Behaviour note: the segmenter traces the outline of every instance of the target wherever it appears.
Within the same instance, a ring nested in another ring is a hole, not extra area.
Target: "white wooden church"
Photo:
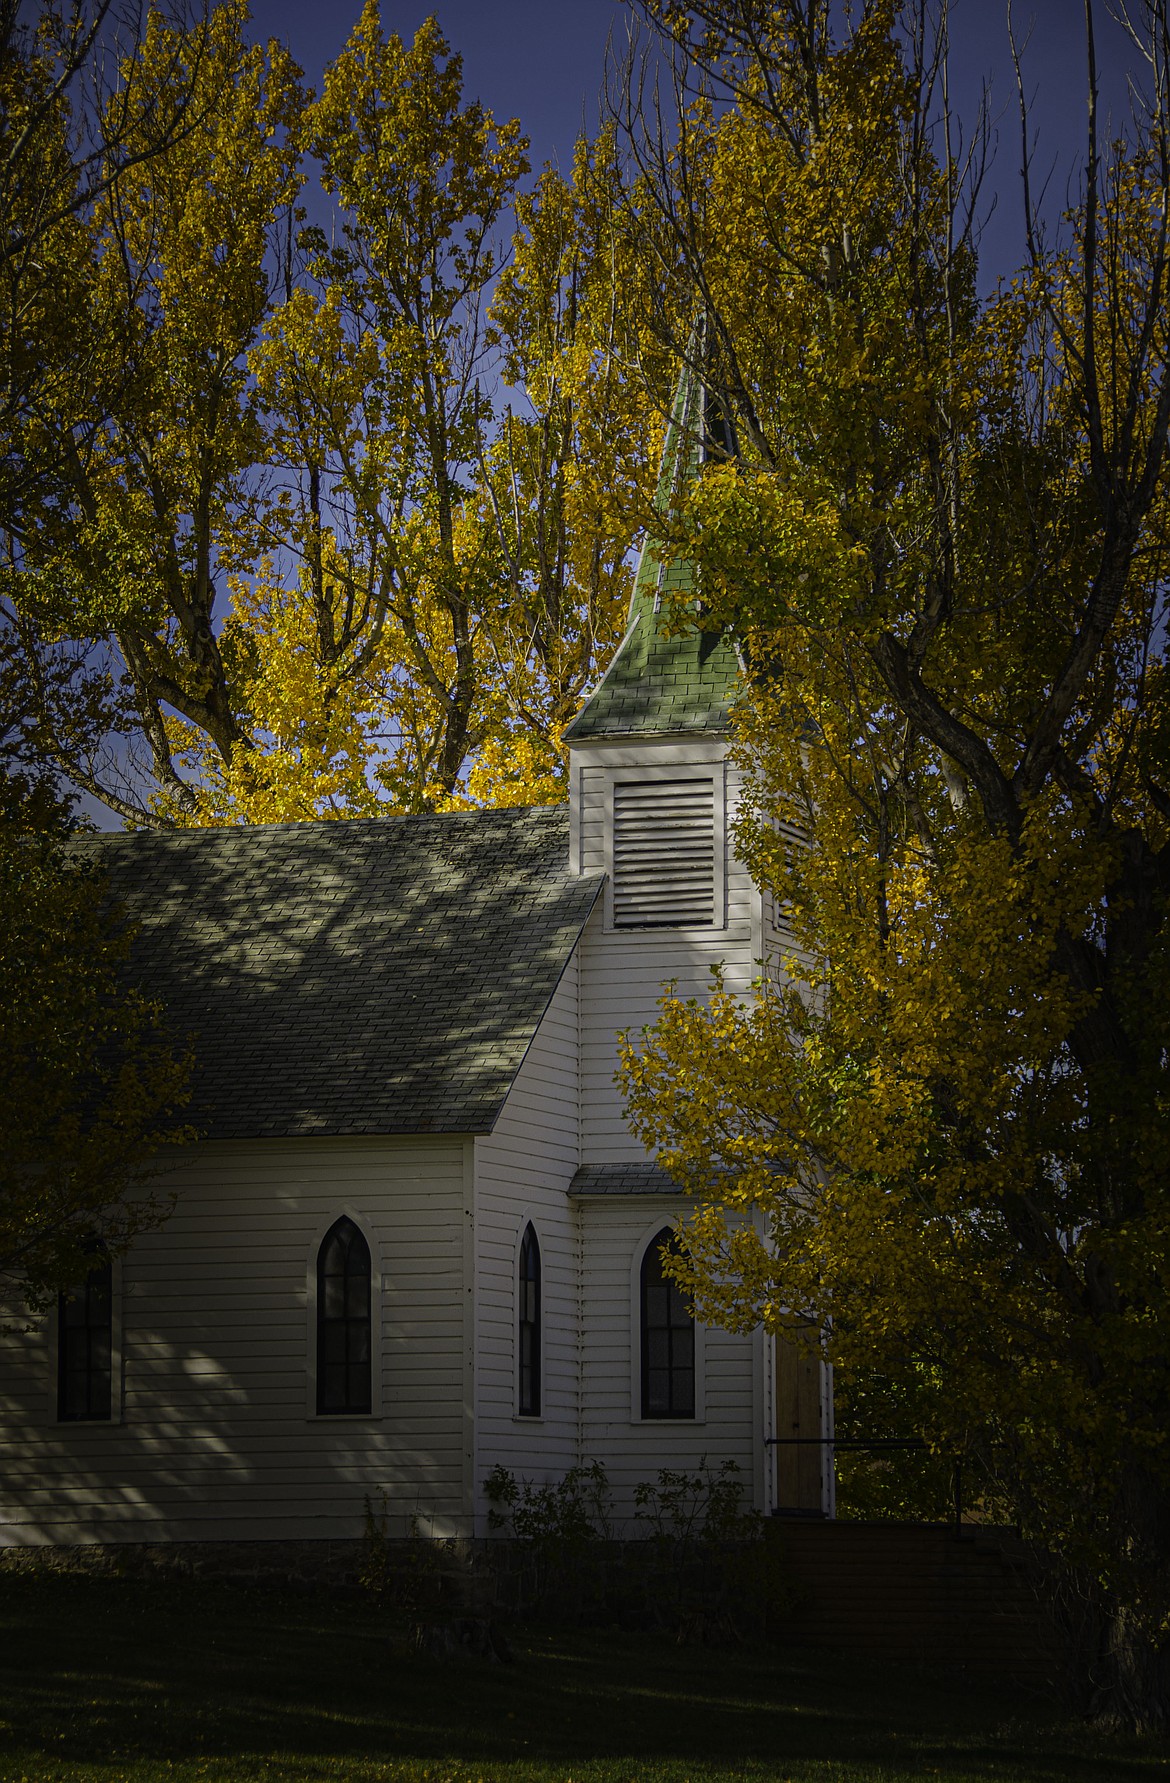
[[[702,1328],[661,1274],[660,1248],[683,1200],[627,1128],[614,1078],[618,1032],[653,1021],[663,985],[703,997],[718,963],[730,987],[750,988],[770,939],[762,900],[728,844],[737,785],[727,758],[726,717],[738,665],[731,644],[708,634],[667,637],[657,614],[663,588],[686,568],[658,566],[649,547],[638,569],[628,631],[606,675],[571,727],[569,807],[102,837],[98,843],[115,891],[141,925],[135,962],[198,1047],[193,1121],[205,1136],[163,1180],[176,1202],[167,1222],[0,1350],[0,1544],[354,1538],[367,1500],[385,1494],[393,1532],[487,1533],[484,1480],[498,1462],[529,1480],[556,1480],[575,1462],[601,1460],[627,1517],[634,1485],[664,1468],[736,1460],[756,1506],[828,1510],[816,1447],[781,1481],[771,1437],[821,1430],[818,1377],[777,1354],[771,1338]],[[667,493],[703,403],[684,393],[663,461]]]

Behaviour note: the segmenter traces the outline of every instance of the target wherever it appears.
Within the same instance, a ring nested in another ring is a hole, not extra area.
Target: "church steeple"
[[[656,544],[648,538],[641,553],[632,594],[626,633],[605,675],[563,735],[568,743],[623,737],[717,733],[725,730],[738,672],[736,651],[727,636],[695,629],[669,636],[666,625],[679,596],[695,597],[693,566],[679,560],[660,560]],[[724,458],[736,452],[733,425],[691,364],[683,367],[665,440],[656,499],[657,511],[666,515],[678,490],[695,477],[702,462],[711,457]]]

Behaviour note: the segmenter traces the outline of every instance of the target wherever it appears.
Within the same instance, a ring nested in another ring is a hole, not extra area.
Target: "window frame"
[[[630,1400],[630,1423],[651,1429],[661,1426],[691,1428],[706,1423],[705,1377],[706,1327],[698,1318],[692,1318],[694,1334],[694,1416],[679,1415],[645,1416],[642,1409],[643,1358],[642,1269],[647,1252],[664,1230],[672,1229],[677,1208],[665,1203],[651,1225],[644,1228],[633,1250],[630,1274],[631,1359]]]
[[[365,1424],[382,1417],[383,1403],[382,1358],[382,1276],[379,1250],[369,1220],[350,1205],[331,1211],[316,1230],[306,1259],[306,1422],[323,1426]],[[366,1242],[370,1259],[370,1411],[321,1412],[318,1408],[318,1267],[322,1246],[333,1229],[343,1218],[351,1221]]]
[[[526,1213],[521,1222],[516,1246],[513,1279],[515,1315],[513,1325],[514,1351],[513,1371],[515,1419],[529,1425],[543,1421],[545,1400],[544,1381],[544,1271],[543,1248],[535,1220]],[[522,1401],[522,1328],[524,1323],[522,1302],[523,1282],[521,1272],[526,1242],[530,1232],[536,1253],[536,1354],[533,1370],[536,1405],[534,1410],[525,1410]]]

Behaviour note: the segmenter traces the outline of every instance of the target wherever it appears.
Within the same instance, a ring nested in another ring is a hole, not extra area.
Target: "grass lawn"
[[[401,1628],[362,1600],[211,1585],[0,1576],[0,1779],[8,1783],[195,1783],[333,1783],[719,1783],[732,1778],[818,1783],[890,1783],[937,1777],[956,1783],[1057,1783],[1170,1777],[1170,1748],[1102,1742],[1028,1701],[997,1691],[768,1648],[681,1649],[648,1636],[513,1630],[516,1664],[431,1660],[406,1655]]]

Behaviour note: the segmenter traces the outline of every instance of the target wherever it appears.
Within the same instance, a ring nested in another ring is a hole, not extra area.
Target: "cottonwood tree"
[[[657,227],[678,236],[713,343],[711,377],[740,424],[741,461],[709,467],[676,517],[670,542],[699,563],[706,623],[734,625],[751,658],[738,738],[750,785],[738,843],[782,919],[784,967],[754,1001],[664,1002],[660,1024],[625,1051],[624,1080],[635,1128],[702,1203],[686,1223],[686,1283],[703,1318],[782,1330],[814,1310],[842,1369],[909,1381],[929,1441],[976,1460],[988,1500],[1046,1546],[1101,1614],[1097,1709],[1136,1726],[1164,1726],[1170,1713],[1166,1612],[1170,1597],[1170,1371],[1167,1366],[1170,1205],[1170,717],[1166,655],[1170,41],[1161,0],[1131,17],[1147,73],[1141,104],[1115,143],[1101,141],[1094,100],[1081,188],[1058,237],[1046,238],[1034,217],[1020,275],[986,300],[978,296],[971,188],[945,104],[945,16],[871,0],[838,38],[820,0],[714,0],[696,7],[646,6],[683,61],[680,82],[721,82],[725,104],[689,97],[670,153],[639,152],[656,185]],[[725,1216],[761,1208],[767,1236]]]
[[[196,803],[172,762],[164,713],[177,711],[203,727],[226,756],[251,747],[247,726],[233,702],[214,627],[219,575],[215,536],[263,449],[245,359],[269,307],[266,260],[273,221],[296,194],[296,153],[290,127],[302,111],[295,69],[283,52],[244,46],[242,4],[213,8],[206,30],[190,31],[151,13],[118,107],[126,164],[102,184],[91,206],[69,219],[73,253],[57,401],[23,414],[14,439],[21,460],[37,469],[10,535],[6,580],[13,632],[51,689],[51,668],[78,642],[94,647],[76,660],[108,681],[107,728],[144,742],[153,779],[183,809]],[[73,701],[54,706],[47,693],[41,731],[59,766],[75,784],[129,818],[142,819],[142,799],[112,783],[77,734]],[[182,96],[198,111],[198,123],[153,153],[157,116],[173,112]]]
[[[0,625],[0,1130],[0,1279],[32,1311],[86,1275],[96,1251],[115,1256],[168,1212],[168,1199],[152,1182],[159,1147],[184,1136],[180,1114],[190,1063],[155,1005],[121,980],[130,935],[106,902],[102,877],[86,864],[52,766],[42,720],[45,707],[64,697],[76,737],[104,723],[105,681],[75,648],[40,659],[9,611]],[[141,19],[100,2],[65,14],[0,5],[0,432],[0,522],[8,539],[6,593],[25,532],[58,501],[72,471],[65,443],[96,429],[129,368],[125,353],[110,353],[100,375],[85,351],[92,271],[84,219],[109,190],[115,171],[126,174],[176,145],[193,120],[191,83],[171,78],[166,100],[143,115],[133,80],[111,90],[102,68],[141,43]]]
[[[628,597],[628,547],[648,506],[656,396],[615,349],[613,288],[627,270],[610,220],[616,180],[612,142],[581,148],[570,179],[547,172],[529,194],[524,137],[463,95],[461,65],[431,20],[409,45],[382,30],[376,5],[367,6],[314,101],[282,52],[245,46],[243,7],[221,5],[197,37],[154,19],[143,38],[118,116],[129,159],[69,221],[73,281],[63,310],[62,399],[26,419],[19,438],[24,462],[52,466],[9,538],[9,634],[44,689],[40,734],[71,781],[132,821],[168,824],[283,820],[561,797],[560,731],[621,632]],[[160,153],[136,160],[134,127],[174,111],[184,93],[199,117]],[[333,230],[309,225],[298,203],[305,150],[319,167]]]
[[[627,547],[649,502],[648,449],[656,414],[642,376],[628,377],[613,342],[613,286],[622,269],[611,225],[612,143],[579,146],[570,179],[549,171],[525,194],[526,143],[516,122],[501,124],[462,92],[461,64],[431,20],[409,45],[383,31],[374,5],[367,6],[307,118],[306,137],[341,220],[335,239],[307,230],[305,270],[249,358],[267,441],[264,486],[220,539],[234,582],[222,645],[259,737],[255,753],[228,761],[202,726],[171,727],[201,785],[198,820],[249,820],[429,809],[471,801],[533,803],[564,796],[560,731],[621,631],[628,599]]]
[[[19,529],[25,501],[53,472],[43,446],[34,461],[15,450],[24,420],[59,406],[69,381],[70,360],[79,356],[77,301],[79,276],[85,257],[83,221],[114,183],[164,153],[199,124],[208,94],[176,67],[144,105],[136,80],[145,21],[141,7],[110,0],[77,0],[67,10],[0,0],[0,343],[0,422],[9,446],[0,465],[0,523]],[[187,71],[198,67],[206,25],[206,13],[187,23]],[[101,392],[91,386],[91,403]]]
[[[507,594],[490,643],[500,668],[503,722],[480,748],[469,789],[482,796],[515,774],[515,751],[543,775],[549,798],[567,795],[560,733],[616,647],[627,623],[630,586],[628,549],[653,512],[653,475],[673,366],[649,338],[635,345],[628,337],[629,297],[636,290],[650,291],[656,272],[644,259],[639,231],[629,229],[614,132],[606,129],[593,144],[579,140],[569,180],[547,168],[533,193],[520,198],[513,254],[493,297],[489,320],[499,334],[504,385],[512,395],[495,438],[481,459],[476,497],[496,537]]]
[[[158,1182],[159,1150],[192,1137],[182,1122],[191,1062],[181,1037],[172,1034],[158,1005],[122,977],[132,935],[107,900],[102,877],[82,838],[70,835],[70,812],[43,773],[0,765],[0,1040],[5,1066],[0,1078],[0,1279],[34,1310],[53,1294],[85,1277],[96,1251],[111,1257],[123,1253],[138,1234],[159,1224],[171,1210],[169,1198]]]

